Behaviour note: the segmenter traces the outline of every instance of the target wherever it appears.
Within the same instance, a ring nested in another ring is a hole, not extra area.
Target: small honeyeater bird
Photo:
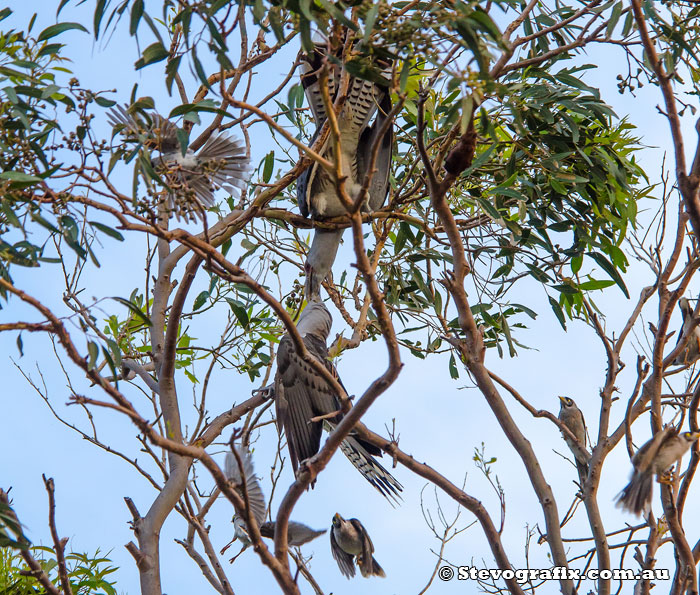
[[[342,574],[349,579],[355,576],[355,561],[363,577],[377,576],[386,577],[385,572],[373,557],[374,547],[366,530],[359,520],[355,518],[347,520],[337,513],[333,517],[330,535],[331,549],[332,554],[338,565]]]
[[[586,429],[585,420],[582,412],[571,398],[560,395],[560,409],[558,418],[574,435],[581,446],[585,449],[586,445]],[[581,455],[577,456],[574,444],[570,437],[562,433],[563,437],[573,454],[580,480],[583,482],[588,475],[588,460]]]
[[[651,509],[652,491],[653,485],[652,480],[654,475],[661,475],[670,467],[682,458],[694,442],[700,438],[700,432],[685,432],[679,433],[677,429],[671,426],[667,426],[643,445],[632,458],[633,472],[629,483],[617,496],[617,506],[639,516],[643,513],[647,514]]]
[[[700,359],[700,324],[692,325],[697,321],[693,316],[694,309],[690,302],[687,298],[681,298],[678,302],[679,309],[681,310],[683,322],[676,346],[682,341],[690,334],[691,334],[684,350],[676,356],[673,363],[677,365],[689,365]]]
[[[239,446],[238,451],[242,464],[242,473],[236,458],[232,452],[227,452],[224,468],[224,473],[228,480],[233,483],[241,497],[244,497],[243,487],[244,481],[248,497],[248,505],[259,527],[265,520],[266,504],[259,480],[255,473],[251,454],[247,448]],[[241,541],[244,549],[252,544],[249,534],[246,521],[238,515],[234,515],[233,519],[234,527],[234,536],[230,544],[237,539]]]
[[[246,148],[241,141],[224,133],[213,133],[207,141],[196,153],[186,146],[186,134],[170,121],[156,113],[147,113],[142,110],[117,105],[109,110],[108,119],[114,130],[114,134],[121,132],[125,141],[154,151],[158,154],[151,159],[152,170],[166,184],[167,210],[169,215],[175,214],[177,218],[183,217],[187,220],[195,220],[195,215],[204,218],[204,210],[214,205],[214,189],[221,188],[236,196],[245,185],[248,177],[250,159],[246,154]]]
[[[243,474],[241,472],[235,456],[231,452],[227,453],[224,470],[226,477],[235,485],[238,492],[243,498],[243,478],[245,478],[245,483],[248,494],[248,502],[260,530],[261,536],[272,539],[275,532],[275,521],[264,522],[266,507],[265,499],[258,478],[255,474],[251,455],[247,448],[239,446],[238,450],[243,466]],[[290,520],[288,524],[287,538],[289,546],[300,546],[325,533],[326,530],[315,530],[302,523]],[[237,539],[243,543],[243,550],[252,544],[246,521],[238,515],[233,517],[234,529],[234,539],[221,550],[224,551]]]

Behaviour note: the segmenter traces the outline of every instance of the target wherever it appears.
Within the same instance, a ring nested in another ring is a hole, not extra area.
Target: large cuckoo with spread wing
[[[336,393],[320,375],[297,352],[291,337],[286,335],[281,338],[277,355],[277,369],[274,387],[278,429],[285,432],[292,465],[296,472],[300,462],[313,456],[319,451],[322,429],[332,430],[341,419],[340,402]],[[372,485],[393,504],[403,487],[374,457],[382,454],[380,449],[350,434],[341,444],[340,449],[364,477]],[[312,301],[304,309],[296,325],[305,345],[311,356],[321,363],[337,378],[337,371],[328,358],[327,340],[331,329],[332,319],[329,311],[321,301]],[[323,419],[312,419],[327,416]]]
[[[221,188],[235,195],[245,186],[248,176],[250,160],[241,141],[225,134],[214,133],[199,151],[195,152],[188,148],[183,151],[178,136],[178,129],[172,122],[156,113],[149,113],[127,106],[116,106],[107,113],[115,134],[120,132],[127,142],[145,147],[158,153],[151,161],[152,168],[167,186],[167,213],[193,221],[195,216],[204,217],[204,211],[214,204],[214,189]]]
[[[386,86],[350,76],[345,101],[337,117],[340,139],[340,162],[343,175],[347,176],[345,186],[349,198],[354,201],[359,197],[365,178],[374,168],[363,210],[374,211],[382,206],[388,194],[392,152],[393,134],[392,124],[386,121],[392,106],[389,89],[390,65],[385,64]],[[297,183],[298,202],[302,215],[316,219],[339,216],[348,213],[339,196],[333,176],[315,161],[301,175]],[[305,267],[307,300],[319,295],[321,284],[330,271],[344,230],[316,229]],[[317,129],[313,139],[315,142],[327,119],[327,112],[321,95],[320,75],[327,49],[326,44],[316,44],[315,49],[310,55],[303,55],[301,80]],[[328,61],[328,88],[331,101],[335,101],[341,88],[344,70],[333,62]],[[334,160],[332,136],[329,134],[319,153],[330,161]],[[373,169],[371,160],[371,150],[378,142],[378,151]]]

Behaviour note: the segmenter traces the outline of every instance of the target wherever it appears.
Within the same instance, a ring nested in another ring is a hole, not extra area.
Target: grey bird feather
[[[651,509],[651,504],[653,488],[653,476],[661,474],[682,458],[692,445],[700,436],[700,432],[687,432],[679,433],[677,429],[672,426],[668,426],[658,432],[638,450],[632,458],[633,471],[629,484],[616,496],[617,506],[638,516],[644,513],[645,517]]]
[[[585,420],[582,412],[571,398],[560,396],[560,410],[558,418],[575,436],[582,448],[586,449],[586,429]],[[575,461],[580,481],[583,482],[587,478],[589,470],[588,457],[584,458],[582,454],[577,455],[577,450],[576,446],[570,437],[562,433],[564,439],[574,456]]]
[[[677,365],[689,365],[700,359],[700,326],[697,322],[697,317],[693,316],[694,310],[690,302],[687,298],[680,298],[678,304],[680,310],[681,310],[683,322],[676,345],[680,344],[690,334],[685,347],[683,351],[676,356],[673,363]]]
[[[339,398],[323,378],[318,375],[311,365],[298,355],[291,337],[284,335],[279,344],[274,389],[278,430],[286,435],[292,466],[296,473],[300,463],[318,453],[323,428],[331,431],[341,419]],[[403,487],[374,457],[382,455],[381,450],[351,434],[341,444],[341,450],[369,483],[391,502],[398,502]],[[312,301],[306,306],[296,325],[307,349],[313,358],[324,365],[340,382],[334,365],[329,361],[327,344],[332,322],[331,314],[321,301]],[[313,418],[329,416],[325,420],[309,421]]]
[[[356,562],[363,577],[377,576],[382,577],[386,576],[384,571],[373,556],[374,546],[366,530],[359,520],[355,518],[347,520],[337,513],[333,517],[330,535],[331,552],[339,567],[341,573],[349,579],[355,576],[355,564]]]
[[[393,140],[393,124],[388,124],[385,133],[383,129],[392,106],[389,90],[390,64],[384,62],[386,81],[384,85],[350,76],[346,100],[337,116],[341,150],[340,160],[343,172],[347,177],[345,185],[349,197],[354,200],[360,193],[363,183],[371,168],[370,158],[372,146],[378,142],[378,153],[363,210],[374,211],[382,206],[388,194]],[[298,205],[303,216],[319,219],[347,214],[347,209],[338,196],[333,176],[315,161],[301,175],[297,181]],[[306,278],[305,291],[307,300],[319,296],[321,284],[331,270],[344,230],[328,230],[316,229],[305,266]],[[316,126],[312,144],[320,133],[328,117],[320,89],[320,74],[327,51],[326,44],[315,44],[315,50],[309,54],[302,54],[302,69],[301,80]],[[340,87],[344,69],[329,60],[327,87],[331,101],[335,100]],[[329,136],[319,151],[328,160],[333,160],[333,145]]]
[[[250,168],[245,146],[240,140],[225,134],[212,134],[202,148],[196,153],[188,148],[183,152],[178,134],[178,129],[173,123],[156,113],[151,114],[117,105],[109,110],[108,119],[116,134],[121,132],[125,140],[141,144],[159,154],[151,162],[155,171],[167,185],[167,210],[171,214],[191,220],[197,215],[204,218],[204,210],[214,205],[214,189],[222,188],[235,196],[245,187]]]

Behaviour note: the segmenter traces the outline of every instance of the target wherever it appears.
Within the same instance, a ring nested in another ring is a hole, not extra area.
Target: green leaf
[[[120,241],[124,241],[123,235],[114,229],[108,226],[98,222],[93,221],[89,221],[90,225],[109,236]]]
[[[36,212],[31,212],[31,218],[38,223],[47,229],[54,233],[60,233],[59,229],[57,228],[51,223],[45,219],[40,215]]]
[[[354,31],[358,31],[358,26],[351,20],[346,17],[342,11],[333,4],[327,0],[317,0],[326,11],[336,20],[342,24],[346,27]]]
[[[516,308],[521,311],[528,315],[531,319],[535,320],[537,317],[537,312],[533,311],[533,310],[521,304],[516,303],[512,303],[514,304],[511,304],[513,308]]]
[[[232,240],[228,238],[222,245],[221,251],[223,256],[226,256],[232,245]]]
[[[97,0],[96,6],[93,19],[93,23],[95,32],[95,39],[99,39],[99,35],[102,18],[103,18],[107,0]]]
[[[138,29],[138,25],[143,14],[144,10],[144,4],[143,0],[135,0],[132,7],[130,18],[130,25],[129,29],[130,35],[134,36]]]
[[[161,42],[155,42],[146,48],[143,53],[141,58],[135,62],[135,69],[137,70],[145,67],[146,66],[166,59],[169,55],[168,51]]]
[[[269,22],[277,41],[279,42],[283,41],[284,37],[284,31],[280,17],[279,7],[271,7],[268,13]]]
[[[130,301],[120,297],[112,297],[112,299],[125,306],[133,313],[145,323],[148,327],[152,326],[150,319],[138,306]]]
[[[95,98],[95,102],[100,106],[105,108],[109,108],[114,106],[117,102],[100,96],[96,96]]]
[[[274,149],[266,155],[264,162],[263,175],[263,180],[266,184],[270,181],[273,171],[275,159],[274,161]]]
[[[494,220],[498,220],[502,218],[502,217],[498,210],[493,206],[492,202],[480,196],[477,196],[476,199],[482,209],[488,216]]]
[[[404,60],[403,63],[399,79],[399,88],[401,92],[405,92],[409,81],[409,77],[411,68],[411,64],[409,60]]]
[[[310,23],[308,19],[304,18],[299,18],[299,24],[301,40],[301,44],[304,51],[310,53],[314,51],[314,45],[312,40],[311,35]]]
[[[583,260],[583,256],[576,256],[572,258],[570,263],[572,272],[573,274],[577,274],[580,270],[582,265]]]
[[[375,24],[380,4],[379,2],[373,4],[367,12],[365,16],[365,30],[363,38],[364,43],[368,42]],[[401,89],[403,92],[404,88]]]
[[[366,60],[360,59],[351,59],[345,63],[345,68],[352,76],[375,83],[386,88],[390,84],[382,70],[373,65],[367,63]]]
[[[88,355],[89,353],[88,362],[88,370],[94,369],[99,353],[99,348],[97,344],[92,341],[88,342]]]
[[[166,84],[169,95],[172,91],[172,86],[175,76],[178,71],[182,56],[177,56],[170,60],[169,60],[166,66]]]
[[[207,89],[211,88],[205,71],[199,59],[196,54],[196,52],[193,48],[192,55],[192,60],[194,64],[195,70],[201,82]]]
[[[517,352],[514,346],[513,341],[510,330],[510,327],[505,317],[501,317],[500,321],[502,330],[507,344],[509,348],[509,354],[511,358],[517,356]]]
[[[226,112],[216,107],[213,101],[209,100],[205,100],[195,104],[191,103],[179,105],[171,111],[168,117],[173,118],[192,112],[205,112],[226,115]]]
[[[559,303],[550,296],[548,296],[549,303],[555,315],[563,329],[566,330],[566,322],[565,318],[564,313]]]
[[[179,143],[182,156],[184,157],[187,151],[189,144],[189,134],[187,130],[180,128],[176,129],[176,136]]]
[[[41,178],[28,174],[21,172],[7,171],[0,173],[0,179],[4,179],[9,180],[15,182],[25,182],[29,183],[42,182]]]
[[[104,347],[102,347],[102,352],[115,380],[115,387],[119,386],[118,385],[117,378],[118,375],[116,366],[114,360],[108,350]]]
[[[73,22],[69,22],[65,23],[59,23],[48,27],[39,34],[37,41],[44,41],[69,30],[79,30],[88,33],[88,30],[81,24]]]
[[[452,379],[456,379],[459,378],[459,373],[458,369],[456,365],[456,361],[453,353],[450,355],[449,364],[449,372]]]
[[[248,327],[250,322],[246,309],[236,300],[230,299],[226,299],[234,315],[238,321],[244,329]]]
[[[9,87],[2,88],[5,93],[9,101],[14,104],[17,104],[19,100],[17,95],[13,87]]]
[[[312,0],[299,0],[299,7],[301,14],[307,22],[313,20],[313,16],[311,12],[311,8]]]
[[[574,295],[579,293],[579,290],[577,288],[567,284],[559,284],[551,286],[555,289],[563,294]]]
[[[487,13],[478,6],[471,15],[469,15],[472,20],[477,22],[480,26],[480,29],[488,33],[494,41],[502,43],[502,36],[498,27]]]
[[[583,291],[589,291],[603,289],[611,286],[616,283],[612,280],[598,280],[593,279],[579,284],[579,289]]]
[[[193,312],[201,308],[209,297],[210,293],[207,291],[202,291],[195,299],[193,305]]]
[[[594,259],[600,266],[615,282],[620,288],[625,296],[629,299],[630,297],[629,293],[623,280],[618,271],[610,261],[602,254],[595,252],[588,252],[587,255]]]

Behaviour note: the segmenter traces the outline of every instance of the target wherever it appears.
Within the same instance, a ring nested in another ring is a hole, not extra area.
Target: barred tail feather
[[[401,499],[400,493],[404,488],[390,472],[389,472],[360,444],[356,438],[349,436],[340,444],[340,449],[348,459],[373,487],[379,491],[393,506],[400,503]]]

